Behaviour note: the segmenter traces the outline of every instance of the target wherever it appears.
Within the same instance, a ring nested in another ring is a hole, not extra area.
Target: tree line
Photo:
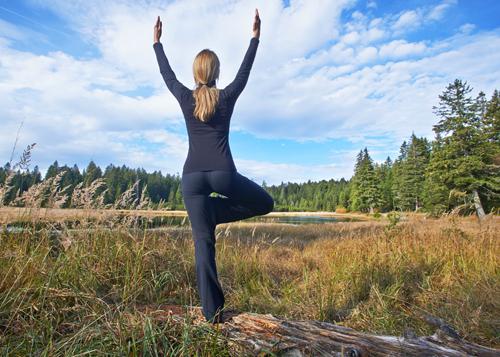
[[[357,154],[352,179],[324,180],[316,182],[294,183],[290,182],[269,186],[263,181],[262,186],[275,198],[275,211],[336,211],[387,212],[392,210],[443,213],[451,210],[476,211],[479,216],[498,209],[500,198],[500,112],[499,93],[496,89],[489,100],[482,91],[474,98],[470,95],[472,88],[465,82],[457,79],[446,87],[433,110],[439,121],[432,127],[436,137],[431,140],[411,134],[410,138],[402,143],[397,158],[393,161],[389,156],[383,163],[374,163],[366,147]],[[81,173],[77,166],[60,166],[56,160],[48,169],[43,180],[37,166],[29,170],[29,145],[16,169],[9,163],[0,168],[0,205],[26,206],[38,192],[49,192],[39,195],[38,206],[49,206],[59,201],[59,207],[78,207],[89,205],[83,201],[100,201],[99,207],[167,209],[184,209],[180,175],[163,175],[160,170],[149,174],[143,169],[133,169],[123,166],[108,165],[103,172],[92,160]],[[58,199],[52,191],[59,192]]]

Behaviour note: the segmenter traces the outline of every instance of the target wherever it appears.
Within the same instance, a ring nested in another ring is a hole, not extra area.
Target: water
[[[270,223],[297,224],[312,224],[325,223],[348,222],[352,222],[359,221],[358,219],[351,217],[334,217],[330,216],[308,215],[297,215],[295,216],[291,215],[289,216],[259,216],[244,220],[250,222],[252,221]]]
[[[347,216],[336,217],[330,216],[323,216],[311,214],[311,215],[263,216],[258,216],[243,220],[241,222],[252,222],[273,223],[297,225],[306,224],[337,223],[335,222],[355,222],[360,220]],[[158,229],[170,227],[189,227],[189,220],[187,216],[161,216],[151,217],[131,216],[127,217],[122,215],[115,218],[115,223],[125,223],[140,229]],[[46,228],[50,225],[46,223],[38,222],[34,225],[20,222],[16,223],[15,222],[4,226],[0,226],[0,231],[3,229],[10,233],[20,233],[30,229],[35,230]],[[51,223],[50,226],[54,231],[88,229],[91,227],[81,227],[79,220],[65,221],[64,226],[59,223]],[[107,226],[108,221],[94,226]],[[111,225],[109,228],[114,229]],[[134,219],[131,221],[127,220]]]
[[[325,223],[348,222],[354,222],[360,220],[355,218],[346,216],[342,217],[323,216],[311,214],[313,215],[295,215],[279,216],[259,216],[241,220],[244,222],[255,222],[272,223],[295,224],[312,224]],[[149,227],[159,227],[167,225],[189,225],[189,219],[186,217],[167,217],[154,217],[149,222]]]

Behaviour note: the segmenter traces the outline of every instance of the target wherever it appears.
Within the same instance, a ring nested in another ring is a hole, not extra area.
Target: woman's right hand
[[[258,9],[255,9],[255,15],[253,27],[253,34],[255,38],[259,39],[260,37],[260,27],[261,21],[259,15]]]
[[[160,41],[161,33],[162,35],[162,23],[160,20],[160,16],[158,16],[156,23],[154,27],[154,43],[156,43]]]

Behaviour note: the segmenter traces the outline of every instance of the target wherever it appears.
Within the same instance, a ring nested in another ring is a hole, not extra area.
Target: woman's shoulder
[[[227,92],[225,88],[219,88],[219,96],[225,99],[226,97],[227,99]]]

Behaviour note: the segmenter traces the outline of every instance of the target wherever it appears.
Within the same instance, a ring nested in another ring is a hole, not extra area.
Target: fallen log
[[[261,314],[231,310],[224,311],[222,323],[214,325],[208,324],[205,320],[199,307],[185,307],[174,305],[162,305],[158,307],[146,306],[138,307],[139,310],[161,319],[167,315],[177,322],[184,323],[187,315],[194,325],[205,324],[219,330],[236,347],[244,349],[246,355],[257,355],[261,356],[267,353],[277,353],[281,356],[342,356],[354,357],[377,356],[500,356],[500,350],[487,347],[466,341],[450,326],[441,319],[428,315],[422,315],[423,319],[438,329],[432,336],[418,336],[410,330],[406,330],[403,337],[371,334],[362,332],[332,323],[312,320],[288,320],[276,317],[271,314]]]

